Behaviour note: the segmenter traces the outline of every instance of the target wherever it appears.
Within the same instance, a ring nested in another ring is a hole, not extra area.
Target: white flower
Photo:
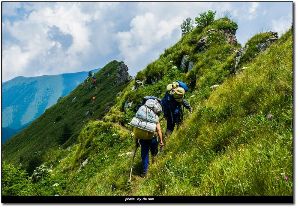
[[[57,184],[56,182],[54,185],[53,183],[53,187],[55,187],[59,186],[58,182]]]

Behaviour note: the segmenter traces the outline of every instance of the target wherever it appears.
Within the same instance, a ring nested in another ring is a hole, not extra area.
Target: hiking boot
[[[147,173],[145,172],[144,171],[141,175],[142,178],[146,178],[147,177]]]
[[[152,164],[155,164],[156,160],[156,159],[155,155],[153,158],[152,156]]]

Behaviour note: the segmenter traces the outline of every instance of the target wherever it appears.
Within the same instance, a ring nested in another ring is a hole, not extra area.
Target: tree
[[[36,168],[37,167],[42,164],[42,157],[40,153],[39,152],[38,152],[33,153],[29,158],[29,160],[27,165],[26,170],[29,175],[32,175],[33,172]]]
[[[214,21],[216,12],[214,10],[214,12],[210,10],[209,11],[201,13],[200,15],[199,13],[199,16],[195,18],[195,21],[197,25],[197,27],[202,29],[209,25]]]
[[[185,19],[181,25],[182,35],[183,36],[193,30],[193,21],[189,16],[186,20]]]

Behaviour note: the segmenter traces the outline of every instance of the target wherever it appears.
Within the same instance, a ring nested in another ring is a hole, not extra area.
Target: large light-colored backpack
[[[129,124],[133,126],[134,127],[133,131],[136,139],[152,139],[154,136],[156,132],[156,125],[159,121],[159,119],[158,115],[162,110],[162,108],[160,104],[157,100],[153,99],[148,99],[145,104],[140,107],[133,118]]]

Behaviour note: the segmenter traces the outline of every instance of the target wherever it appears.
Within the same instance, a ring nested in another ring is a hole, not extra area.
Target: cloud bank
[[[276,4],[276,2],[263,3],[204,2],[127,2],[123,3],[113,2],[49,2],[45,3],[39,2],[4,2],[2,10],[2,81],[6,81],[17,76],[36,76],[48,74],[56,74],[88,70],[101,67],[113,59],[124,60],[129,67],[130,74],[134,75],[148,64],[157,58],[161,52],[179,40],[181,35],[180,25],[185,18],[189,17],[194,18],[200,13],[209,9],[217,11],[217,18],[228,14],[239,24],[240,28],[237,33],[238,40],[243,43],[262,28],[266,28],[282,32],[290,27],[292,19],[292,3],[286,3]]]

